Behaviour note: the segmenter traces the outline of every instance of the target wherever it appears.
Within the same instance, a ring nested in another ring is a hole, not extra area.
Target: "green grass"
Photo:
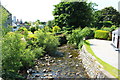
[[[118,72],[120,72],[120,70],[119,70],[116,68],[107,63],[103,61],[95,55],[90,46],[90,42],[86,40],[84,44],[86,48],[87,51],[93,55],[96,59],[104,68],[104,70],[108,71],[110,74],[117,78],[118,78]],[[120,80],[120,76],[119,74],[119,78]]]

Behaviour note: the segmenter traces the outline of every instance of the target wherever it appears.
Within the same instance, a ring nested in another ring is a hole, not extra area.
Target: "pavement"
[[[115,47],[112,45],[110,44],[113,42],[105,40],[94,39],[90,39],[90,41],[89,39],[90,45],[95,55],[105,62],[109,64],[118,69],[120,69],[120,63],[119,65],[118,63],[118,55],[120,58],[120,52],[118,51],[116,51]],[[118,64],[119,66],[118,68]]]

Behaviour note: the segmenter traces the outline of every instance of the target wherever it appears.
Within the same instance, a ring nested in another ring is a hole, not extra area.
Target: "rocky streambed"
[[[83,67],[81,59],[78,58],[78,50],[74,48],[76,47],[69,45],[65,45],[60,47],[59,46],[58,50],[55,55],[57,56],[52,57],[48,55],[47,55],[43,57],[38,60],[36,60],[36,66],[34,66],[34,68],[27,70],[28,75],[27,78],[27,79],[32,80],[40,80],[42,78],[53,78],[51,79],[55,78],[53,79],[57,78],[55,79],[60,78],[88,78],[88,75],[86,73],[84,68]]]

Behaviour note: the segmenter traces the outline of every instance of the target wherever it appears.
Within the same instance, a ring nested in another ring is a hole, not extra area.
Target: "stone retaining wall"
[[[96,60],[94,56],[93,56],[89,53],[87,51],[85,47],[86,46],[83,46],[81,52],[80,50],[80,55],[79,56],[82,60],[83,65],[87,73],[90,78],[116,78],[103,69],[103,66],[97,61]]]

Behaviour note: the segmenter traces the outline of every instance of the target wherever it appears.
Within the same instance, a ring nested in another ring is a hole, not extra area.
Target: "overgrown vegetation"
[[[4,37],[2,41],[2,57],[3,57],[2,61],[2,65],[3,77],[5,79],[14,80],[14,79],[16,80],[16,78],[20,77],[19,73],[20,74],[23,74],[24,72],[25,71],[31,67],[33,67],[35,65],[34,60],[38,59],[43,56],[45,55],[43,54],[47,54],[51,55],[54,54],[57,49],[58,44],[59,46],[59,42],[58,38],[55,38],[57,37],[51,34],[51,33],[41,29],[42,30],[38,29],[40,30],[34,32],[34,34],[26,29],[25,27],[21,27],[18,31],[14,32],[8,32]],[[15,75],[16,76],[11,76],[11,74]],[[21,76],[21,80],[23,78],[22,75]]]

